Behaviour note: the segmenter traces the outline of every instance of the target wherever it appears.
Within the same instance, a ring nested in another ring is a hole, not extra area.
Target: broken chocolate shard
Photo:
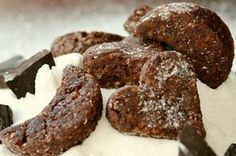
[[[21,64],[25,59],[20,55],[17,55],[1,63],[0,64],[0,88],[7,88],[7,86],[4,80],[4,73],[5,73],[15,68]]]
[[[52,55],[51,52],[50,52],[46,50],[41,51],[43,52],[39,52],[26,61],[16,68],[4,74],[4,78],[7,85],[13,92],[16,96],[18,99],[25,96],[27,92],[29,92],[33,94],[35,93],[35,81],[36,75],[38,70],[42,65],[47,64],[51,67],[50,68],[55,65],[55,63]]]
[[[12,119],[13,117],[11,108],[7,105],[4,105],[0,104],[0,131],[6,128],[7,127],[11,126],[13,123],[13,119]],[[1,141],[0,139],[0,143],[1,145]]]
[[[11,69],[15,68],[22,63],[25,59],[22,57],[24,56],[18,55],[15,56],[1,63],[0,64],[0,73],[2,73],[6,72]]]
[[[179,140],[180,143],[179,148],[179,156],[216,156],[215,152],[209,147],[204,139],[190,123],[187,123],[185,126],[185,127],[182,134],[180,135]]]
[[[232,143],[225,153],[224,156],[236,156],[236,144],[234,143]]]

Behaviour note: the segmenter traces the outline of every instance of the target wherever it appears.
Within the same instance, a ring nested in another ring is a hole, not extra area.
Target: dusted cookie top
[[[137,23],[140,19],[142,17],[153,8],[149,7],[151,6],[143,5],[145,6],[141,6],[135,9],[132,14],[131,14],[127,20],[124,24],[124,26],[125,30],[131,34],[132,34]]]
[[[71,147],[82,143],[84,139],[86,139],[95,128],[99,119],[100,119],[102,112],[102,98],[100,89],[97,83],[93,77],[85,72],[81,69],[74,66],[69,66],[65,68],[61,86],[58,88],[57,93],[48,106],[44,108],[42,112],[35,117],[24,122],[24,123],[11,127],[7,128],[0,132],[0,138],[5,145],[12,151],[19,155],[29,156],[27,155],[36,156],[56,156],[67,150]]]
[[[182,131],[184,124],[189,121],[192,122],[202,136],[205,136],[205,132],[203,124],[199,98],[196,83],[196,75],[193,67],[184,56],[179,53],[171,51],[156,54],[146,61],[141,71],[140,82],[140,86],[128,86],[121,88],[112,95],[109,100],[107,106],[107,117],[113,127],[121,132],[134,135],[152,137],[172,139],[176,139],[177,137]]]
[[[139,77],[141,68],[146,61],[147,58],[151,57],[151,55],[159,52],[165,50],[161,44],[161,43],[136,37],[131,36],[126,38],[121,42],[103,43],[105,44],[96,45],[88,49],[84,54],[84,70],[93,75],[98,81],[101,87],[108,88],[120,87],[126,84],[138,84]]]
[[[99,44],[106,42],[120,41],[124,38],[123,37],[115,34],[103,32],[95,32],[97,31],[92,32],[78,31],[80,32],[75,32],[67,34],[57,38],[52,45],[51,51],[52,51],[53,56],[59,56],[61,55],[75,52],[83,54],[88,48],[94,45]]]
[[[222,84],[227,78],[230,72],[234,56],[234,46],[230,31],[224,22],[214,12],[207,9],[194,4],[188,3],[171,3],[157,7],[146,14],[137,24],[135,28],[135,35],[145,38],[158,40],[166,43],[181,53],[191,58],[199,79],[210,87],[212,88],[216,88]]]

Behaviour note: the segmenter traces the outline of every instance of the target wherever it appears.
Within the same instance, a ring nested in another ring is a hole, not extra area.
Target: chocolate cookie
[[[59,56],[65,54],[72,53],[74,52],[83,54],[88,48],[94,45],[99,44],[106,42],[120,41],[124,38],[123,37],[118,35],[109,33],[101,32],[86,32],[83,31],[79,32],[75,32],[64,35],[56,39],[52,45],[52,46],[51,50],[54,57]]]
[[[135,9],[132,14],[131,14],[127,20],[124,24],[124,26],[125,30],[131,34],[133,33],[134,29],[134,28],[136,25],[136,24],[141,18],[142,17],[148,12],[151,10],[152,10],[152,8],[146,5],[142,6],[141,6]]]
[[[106,43],[100,45],[96,45],[88,49],[84,54],[84,70],[91,74],[96,78],[99,83],[101,87],[108,88],[120,87],[126,84],[138,84],[139,77],[141,68],[146,61],[152,54],[157,53],[164,50],[164,49],[160,43],[131,36],[120,42]]]
[[[202,120],[202,116],[200,108],[200,103],[196,83],[196,75],[194,71],[194,68],[184,56],[179,53],[173,51],[164,52],[155,54],[146,62],[141,71],[140,80],[140,86],[126,86],[116,91],[109,99],[107,105],[107,117],[113,127],[122,133],[141,136],[171,139],[176,139],[183,129],[185,122],[192,122],[202,136],[205,136],[205,131]]]
[[[210,87],[212,88],[216,88],[222,84],[226,80],[231,69],[234,56],[234,46],[232,37],[230,32],[227,26],[220,18],[217,14],[212,11],[194,4],[188,3],[172,3],[163,5],[156,8],[147,13],[136,25],[134,35],[150,39],[153,39],[164,42],[183,54],[191,58],[197,73],[199,79]]]
[[[57,89],[57,93],[50,103],[40,114],[33,118],[24,122],[24,123],[11,127],[7,128],[0,132],[0,138],[5,145],[12,151],[19,155],[42,156],[56,156],[67,150],[71,147],[79,144],[90,135],[90,134],[95,128],[99,119],[100,119],[102,112],[102,98],[99,86],[94,78],[90,75],[86,73],[81,69],[74,66],[69,66],[64,69],[64,73],[61,87]]]

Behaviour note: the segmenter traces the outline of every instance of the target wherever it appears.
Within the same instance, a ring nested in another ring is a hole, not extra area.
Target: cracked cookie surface
[[[164,50],[164,48],[160,42],[153,41],[140,38],[132,36],[129,36],[120,42],[104,43],[105,44],[96,45],[88,49],[84,54],[84,70],[93,75],[98,81],[101,87],[108,88],[114,88],[123,86],[126,84],[138,84],[141,69],[143,65],[149,57],[150,58],[153,54],[160,52]]]
[[[81,69],[74,66],[67,66],[64,70],[62,82],[61,86],[59,87],[55,96],[46,108],[45,107],[41,113],[35,117],[24,122],[24,123],[7,128],[0,132],[0,138],[5,145],[12,151],[17,154],[27,156],[56,156],[67,150],[71,147],[82,143],[84,139],[86,139],[95,128],[99,119],[100,119],[102,112],[102,98],[99,86],[94,78],[89,74],[88,74]]]
[[[83,54],[88,48],[94,45],[99,44],[106,42],[108,42],[121,41],[124,37],[115,34],[103,32],[98,32],[94,31],[92,32],[78,31],[80,32],[75,32],[64,35],[57,38],[52,45],[52,46],[51,50],[54,57],[74,52]]]
[[[177,51],[189,57],[193,63],[197,73],[198,78],[204,83],[210,87],[214,89],[221,85],[227,78],[231,70],[233,60],[234,56],[234,45],[232,37],[230,31],[226,25],[217,14],[212,11],[194,4],[190,3],[186,3],[172,3],[164,5],[159,6],[155,8],[142,17],[140,21],[136,25],[134,32],[135,35],[141,37],[150,39],[154,39],[159,41],[164,42],[172,47]]]
[[[140,86],[126,86],[116,91],[109,99],[107,106],[107,117],[113,127],[122,133],[141,136],[161,138],[172,139],[176,139],[182,131],[183,127],[186,122],[192,122],[202,136],[205,136],[205,131],[202,120],[202,116],[200,106],[200,102],[196,84],[196,75],[193,67],[189,62],[182,54],[171,51],[167,51],[155,55],[145,63],[142,69],[140,79]]]

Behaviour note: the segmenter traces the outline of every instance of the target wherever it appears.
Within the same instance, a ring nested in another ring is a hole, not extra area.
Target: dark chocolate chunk
[[[180,135],[179,139],[180,143],[179,150],[179,156],[216,156],[215,152],[209,147],[204,139],[194,127],[189,123],[187,124],[186,124],[182,134]]]
[[[162,43],[164,47],[165,47],[166,51],[173,51],[175,49],[173,47],[163,42]]]
[[[4,73],[15,68],[21,64],[24,60],[24,58],[20,55],[16,55],[18,56],[15,56],[1,63],[0,64],[0,88],[7,88],[7,86],[4,80]]]
[[[0,104],[0,131],[6,128],[7,127],[8,127],[13,124],[13,120],[12,117],[13,117],[11,108],[7,105],[4,105]],[[0,142],[1,144],[1,139]]]
[[[224,155],[225,156],[236,156],[236,144],[234,143],[229,146],[231,147],[229,147]]]
[[[4,78],[6,83],[9,88],[13,91],[17,98],[20,98],[25,96],[27,92],[29,92],[33,94],[35,93],[35,80],[36,74],[38,70],[42,65],[47,64],[51,67],[55,65],[51,52],[50,52],[46,50],[41,51],[43,52],[39,52],[26,61],[16,68],[4,74]]]

